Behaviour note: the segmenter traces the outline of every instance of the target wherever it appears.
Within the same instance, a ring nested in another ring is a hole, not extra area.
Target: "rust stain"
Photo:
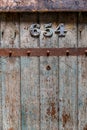
[[[16,58],[14,57],[10,57],[9,59],[9,63],[14,64],[16,62]]]
[[[63,112],[62,118],[63,122],[63,127],[65,127],[66,123],[71,120],[69,119],[71,118],[69,113],[68,115],[66,112]]]
[[[66,24],[67,31],[68,29],[71,30],[74,28],[74,24],[70,23],[67,25]]]
[[[52,119],[57,119],[56,115],[56,111],[55,104],[56,103],[52,102],[49,104],[49,108],[47,110],[47,115],[52,117]]]
[[[87,123],[84,128],[83,129],[83,130],[87,130]]]
[[[11,129],[7,129],[10,130],[14,130],[14,128],[9,128]]]

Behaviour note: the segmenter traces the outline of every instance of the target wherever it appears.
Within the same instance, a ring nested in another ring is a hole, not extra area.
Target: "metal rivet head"
[[[66,56],[69,56],[69,50],[66,50]]]
[[[27,51],[27,55],[30,56],[31,52],[32,51]]]
[[[13,56],[12,55],[12,51],[10,49],[9,53],[9,57]]]
[[[47,51],[47,56],[51,55],[50,54],[50,51],[48,49]]]
[[[87,56],[87,50],[85,50],[85,56]]]

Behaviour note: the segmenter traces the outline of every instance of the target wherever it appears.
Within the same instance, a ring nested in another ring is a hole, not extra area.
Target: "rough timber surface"
[[[5,56],[0,58],[0,130],[87,130],[87,56],[72,56],[54,56],[28,57],[30,56],[13,57]],[[31,48],[35,49],[36,48],[46,49],[47,48],[65,48],[69,47],[70,48],[87,47],[87,13],[76,13],[64,12],[60,13],[48,12],[43,13],[1,13],[0,18],[0,47],[5,49],[8,48],[25,48],[23,49]],[[41,33],[39,37],[33,37],[30,35],[29,28],[34,23],[38,23],[41,27]],[[59,37],[59,35],[54,32],[60,23],[64,23],[65,27],[67,31],[65,37]],[[44,24],[49,24],[47,23],[52,23],[52,29],[53,33],[52,37],[45,37],[43,34],[45,30]]]
[[[40,107],[41,113],[40,117],[42,118],[40,118],[41,124],[41,130],[58,130],[58,57],[56,56],[48,57],[44,56],[46,57],[41,56],[40,59],[40,105],[41,103]],[[44,28],[44,24],[49,23],[49,20],[52,24],[52,30],[54,27],[55,29],[58,24],[58,15],[54,14],[54,18],[50,12],[50,14],[48,13],[42,13],[44,14],[39,16],[42,32],[40,36],[40,47],[43,48],[47,48],[45,47],[51,48],[58,47],[58,36],[54,33],[52,37],[47,37],[43,36]],[[51,69],[48,69],[49,68]]]
[[[18,12],[23,11],[87,11],[87,0],[1,0],[0,3],[0,11],[6,11],[4,12],[11,11],[16,11],[14,12],[20,11]]]
[[[39,58],[37,57],[32,57],[24,56],[26,57],[21,57],[21,99],[22,121],[22,130],[39,130],[39,124],[40,126],[39,117],[40,117],[39,114],[40,114],[39,109],[39,78]],[[31,48],[39,47],[38,40],[40,39],[32,37],[31,36],[29,32],[29,29],[32,23],[32,20],[35,23],[37,23],[37,14],[30,14],[30,16],[27,12],[26,14],[21,14],[20,17],[20,39],[21,47],[24,48],[33,47]]]
[[[72,56],[66,57],[68,56],[61,57],[60,55],[59,60],[59,111],[59,130],[77,130],[77,98],[77,57],[75,56],[70,57]],[[63,15],[60,14],[59,20],[60,24],[62,21],[65,25],[65,29],[67,30],[67,33],[65,37],[63,38],[59,38],[59,47],[69,47],[73,48],[74,46],[76,49],[77,45],[77,15],[69,13],[66,16],[66,13],[61,14]],[[67,16],[67,20],[66,18]]]
[[[17,58],[11,57],[1,57],[1,61],[2,81],[2,120],[2,129],[5,130],[20,130],[20,98],[20,64],[19,60],[20,61],[18,57]],[[10,48],[19,47],[19,26],[18,15],[16,14],[12,15],[8,14],[4,13],[6,14],[2,14],[1,19],[1,33],[2,31],[1,40],[1,46],[2,48],[6,48],[8,47]]]
[[[87,130],[87,57],[83,56],[79,56],[78,59],[78,129],[81,130]],[[78,32],[78,47],[87,47],[87,14],[83,13],[85,14],[80,15],[79,17]]]

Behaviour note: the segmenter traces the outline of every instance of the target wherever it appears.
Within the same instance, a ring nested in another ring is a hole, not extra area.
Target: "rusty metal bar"
[[[11,57],[11,56],[15,57],[26,56],[78,56],[83,55],[87,56],[87,48],[26,48],[28,49],[20,48],[0,48],[0,56],[7,56]]]
[[[47,11],[45,12],[52,11],[87,11],[87,0],[48,0],[50,1],[46,0],[23,0],[25,1],[21,0],[1,0],[0,3],[0,12],[21,12],[25,11],[32,12],[42,12]]]

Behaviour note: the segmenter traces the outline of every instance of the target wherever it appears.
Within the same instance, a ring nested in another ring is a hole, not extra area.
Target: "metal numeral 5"
[[[47,23],[49,24],[45,24],[45,32],[42,34],[46,37],[51,37],[53,35],[53,31],[51,27],[52,27],[52,23]]]
[[[40,29],[40,25],[38,24],[32,24],[30,28],[30,32],[31,36],[38,37],[40,36],[40,31],[41,33]]]

